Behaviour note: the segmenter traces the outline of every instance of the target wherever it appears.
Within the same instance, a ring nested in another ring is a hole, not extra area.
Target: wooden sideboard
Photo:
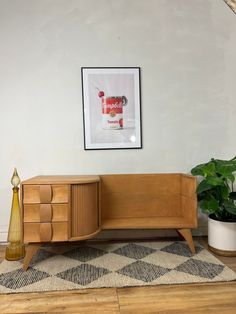
[[[102,230],[109,229],[176,229],[186,240],[193,254],[195,250],[190,229],[197,227],[197,209],[196,186],[196,177],[182,174],[115,174],[113,175],[85,176],[38,176],[21,182],[21,200],[23,231],[23,241],[28,244],[23,267],[26,271],[32,257],[44,242],[51,242],[78,241],[92,238]]]

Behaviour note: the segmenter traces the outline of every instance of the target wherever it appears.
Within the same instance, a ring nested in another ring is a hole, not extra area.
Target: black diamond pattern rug
[[[25,273],[22,269],[22,261],[11,262],[4,260],[0,265],[0,293],[10,293],[44,291],[81,289],[90,288],[136,286],[166,284],[193,283],[207,282],[228,281],[236,280],[236,273],[230,269],[197,243],[195,245],[197,253],[193,256],[185,242],[165,242],[107,243],[107,244],[88,242],[87,245],[82,244],[75,247],[74,245],[60,246],[43,246],[32,260],[29,268]]]

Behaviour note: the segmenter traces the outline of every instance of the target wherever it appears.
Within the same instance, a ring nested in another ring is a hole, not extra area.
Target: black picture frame
[[[142,132],[141,109],[141,72],[140,67],[81,67],[82,94],[83,114],[84,150],[127,149],[142,149]]]

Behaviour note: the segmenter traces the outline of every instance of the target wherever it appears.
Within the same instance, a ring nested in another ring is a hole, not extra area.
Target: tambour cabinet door
[[[98,183],[91,183],[87,184],[80,184],[72,185],[71,200],[72,198],[71,207],[71,234],[72,238],[78,238],[84,236],[91,235],[99,230],[99,198],[98,191],[99,187]]]

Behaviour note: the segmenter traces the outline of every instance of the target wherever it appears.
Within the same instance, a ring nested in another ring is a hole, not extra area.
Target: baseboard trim
[[[195,229],[192,230],[192,235],[195,236],[207,236],[208,234],[208,229],[207,225],[202,225],[204,226],[199,226],[199,228]]]

